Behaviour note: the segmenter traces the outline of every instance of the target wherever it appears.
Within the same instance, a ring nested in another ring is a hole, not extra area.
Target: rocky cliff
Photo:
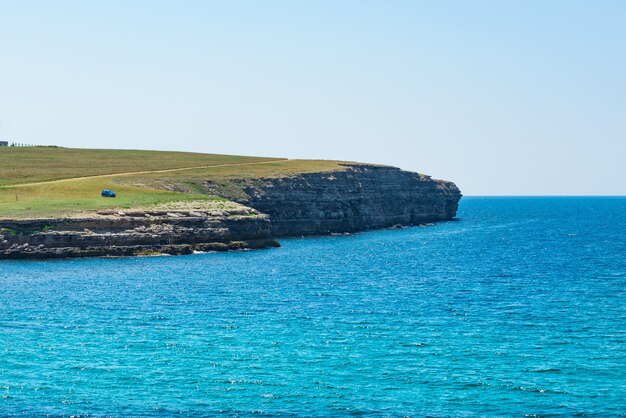
[[[232,200],[228,202],[218,200],[209,202],[173,203],[166,207],[120,212],[89,213],[62,219],[42,219],[0,220],[0,259],[21,258],[43,258],[164,254],[188,254],[197,251],[224,250],[278,246],[275,237],[349,232],[400,225],[413,225],[455,218],[461,193],[454,183],[433,179],[428,176],[385,166],[346,164],[340,170],[304,173],[272,178],[232,178],[221,182],[207,181],[201,184],[207,194],[222,196]]]
[[[231,181],[238,187],[223,183],[207,182],[205,186],[207,192],[224,196],[254,208],[270,216],[272,235],[276,237],[333,233],[338,232],[353,232],[367,229],[388,227],[396,225],[412,225],[453,219],[456,215],[461,193],[454,183],[435,179],[425,175],[385,166],[350,164],[342,171],[307,173],[278,178],[256,179],[236,179]],[[233,190],[242,190],[243,194],[233,193]]]
[[[212,212],[184,211],[142,211],[94,214],[90,216],[55,219],[0,220],[0,259],[81,257],[94,256],[117,256],[167,254],[189,254],[195,251],[221,251],[237,249],[273,247],[279,244],[270,236],[270,223],[268,217],[248,208],[240,208],[235,210]]]

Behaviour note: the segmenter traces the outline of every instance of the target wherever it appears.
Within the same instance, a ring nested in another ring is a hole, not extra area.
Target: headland
[[[32,148],[6,148],[0,151],[0,259],[171,254],[275,247],[279,237],[355,232],[370,229],[414,225],[450,220],[455,217],[461,193],[454,183],[388,166],[339,161],[286,159],[154,151],[94,150],[36,147]],[[101,197],[103,189],[116,191],[116,198]]]

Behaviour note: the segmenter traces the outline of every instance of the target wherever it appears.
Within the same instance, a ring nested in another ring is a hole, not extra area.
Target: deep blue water
[[[220,413],[245,416],[254,414],[411,416],[516,415],[617,415],[626,413],[626,198],[463,198],[458,220],[427,227],[377,231],[348,236],[283,240],[281,249],[173,257],[95,259],[37,262],[0,262],[0,415],[210,415]]]

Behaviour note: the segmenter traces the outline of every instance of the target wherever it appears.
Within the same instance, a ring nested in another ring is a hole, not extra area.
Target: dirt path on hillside
[[[0,186],[0,189],[9,189],[21,187],[26,187],[67,182],[90,179],[105,178],[146,174],[160,173],[164,173],[202,169],[237,166],[256,165],[289,161],[289,159],[277,159],[268,161],[241,163],[221,164],[189,167],[169,169],[129,172],[109,174],[80,177],[76,177],[63,179],[29,183]]]

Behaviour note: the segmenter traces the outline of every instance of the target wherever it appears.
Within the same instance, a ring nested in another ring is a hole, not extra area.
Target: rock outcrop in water
[[[306,173],[276,178],[254,179],[232,179],[222,183],[206,182],[204,186],[207,193],[228,198],[239,203],[227,202],[219,203],[224,210],[212,210],[198,202],[171,208],[90,214],[61,219],[0,220],[0,259],[146,255],[155,254],[188,254],[197,251],[214,251],[279,246],[274,237],[350,232],[401,225],[413,225],[455,218],[461,193],[454,183],[432,179],[428,176],[385,166],[350,164],[341,171]]]
[[[349,232],[400,225],[414,225],[455,218],[461,193],[454,183],[435,179],[425,175],[386,166],[355,164],[346,166],[345,171],[301,174],[278,178],[233,180],[246,195],[240,196],[229,193],[233,188],[213,183],[205,184],[209,192],[227,197],[256,209],[270,216],[272,232],[275,237]]]

